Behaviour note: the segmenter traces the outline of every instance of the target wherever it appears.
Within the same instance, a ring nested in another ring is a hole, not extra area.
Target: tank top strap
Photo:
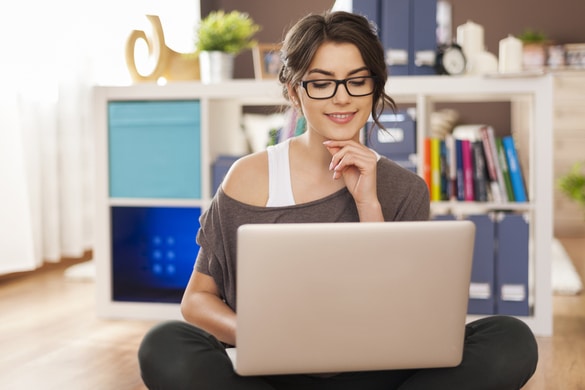
[[[267,148],[269,175],[269,191],[268,200],[266,206],[269,207],[290,206],[295,204],[290,177],[289,151],[290,139],[284,141],[275,145],[272,145]]]

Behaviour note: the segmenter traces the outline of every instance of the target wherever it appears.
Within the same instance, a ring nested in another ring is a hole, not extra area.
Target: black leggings
[[[451,368],[359,372],[344,373],[329,377],[318,377],[306,375],[293,375],[242,377],[235,372],[222,344],[211,335],[189,324],[179,321],[164,322],[151,329],[143,339],[138,354],[142,378],[147,387],[152,390],[207,389],[219,390],[272,389],[336,389],[382,389],[386,390],[439,389],[492,389],[496,390],[519,389],[529,380],[536,368],[538,357],[537,343],[530,329],[521,321],[512,317],[500,316],[491,316],[467,324],[463,360],[459,366]]]

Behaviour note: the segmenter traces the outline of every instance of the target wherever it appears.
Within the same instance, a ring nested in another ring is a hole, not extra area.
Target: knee
[[[487,364],[494,368],[494,374],[509,378],[516,378],[516,384],[524,384],[535,372],[538,361],[538,347],[536,339],[530,328],[522,321],[514,317],[506,316],[493,316],[479,320],[475,326],[477,340],[486,345],[485,356],[488,360]]]
[[[168,355],[168,351],[173,349],[175,345],[175,340],[177,337],[177,331],[183,324],[178,321],[171,321],[159,324],[150,329],[145,335],[142,340],[138,350],[138,358],[141,368],[142,369],[150,367],[155,367],[160,365],[161,360],[164,361],[163,357]]]
[[[503,335],[502,339],[502,343],[509,345],[508,349],[514,349],[523,355],[522,357],[528,361],[533,361],[535,366],[538,359],[538,345],[535,337],[529,326],[517,318],[505,316],[498,316],[494,318],[498,323],[500,331]]]
[[[179,321],[167,321],[159,324],[155,326],[146,333],[138,349],[138,359],[142,378],[147,387],[152,389],[157,388],[168,388],[168,383],[174,383],[172,388],[178,388],[178,383],[187,383],[187,379],[180,376],[189,371],[182,366],[186,363],[184,353],[186,344],[194,343],[197,344],[199,333],[203,337],[203,332],[187,323]]]

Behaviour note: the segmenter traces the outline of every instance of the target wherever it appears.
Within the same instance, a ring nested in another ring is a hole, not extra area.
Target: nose
[[[333,97],[333,102],[342,104],[348,102],[351,98],[347,89],[347,85],[344,83],[337,85],[337,90],[334,96]]]

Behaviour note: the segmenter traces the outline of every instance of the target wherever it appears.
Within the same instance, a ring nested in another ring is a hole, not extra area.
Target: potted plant
[[[518,38],[523,42],[523,65],[524,69],[541,69],[546,65],[547,55],[547,50],[550,43],[545,34],[539,31],[530,29],[526,29]]]
[[[558,186],[562,193],[582,207],[585,216],[585,171],[583,168],[583,162],[578,162],[574,164],[569,172],[559,178],[558,182]]]
[[[216,82],[232,78],[233,74],[233,60],[235,56],[244,50],[252,47],[258,43],[252,39],[254,34],[260,30],[260,26],[253,21],[248,14],[235,10],[228,13],[222,10],[212,12],[201,21],[196,30],[196,48],[199,54],[201,73],[201,81],[206,82]]]

